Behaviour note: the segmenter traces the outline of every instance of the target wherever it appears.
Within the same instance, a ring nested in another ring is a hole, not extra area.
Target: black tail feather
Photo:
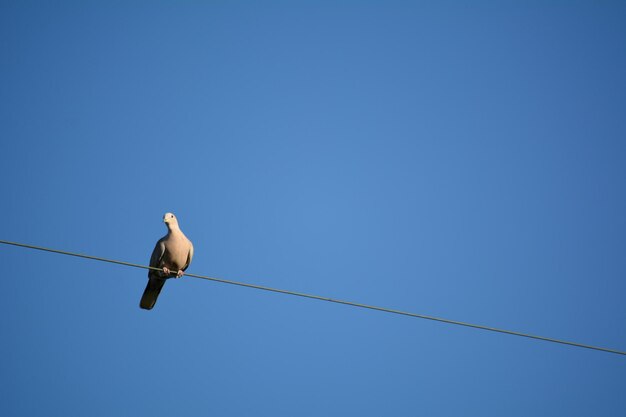
[[[140,307],[143,309],[149,310],[153,308],[162,289],[165,283],[165,279],[153,278],[149,278],[148,282],[140,302]]]

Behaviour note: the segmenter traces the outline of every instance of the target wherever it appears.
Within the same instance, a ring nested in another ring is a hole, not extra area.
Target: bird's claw
[[[162,268],[164,274],[167,276],[167,275],[171,275],[173,273],[169,268],[165,267]],[[176,278],[180,278],[184,275],[184,271],[182,270],[178,270],[176,273]]]

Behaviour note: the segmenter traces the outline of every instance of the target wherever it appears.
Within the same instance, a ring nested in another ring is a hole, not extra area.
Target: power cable
[[[389,313],[434,321],[512,335],[582,348],[622,355],[626,356],[626,352],[617,350],[562,340],[529,334],[502,329],[436,317],[380,307],[326,297],[274,288],[258,285],[188,273],[184,273],[187,276],[227,284],[301,297],[319,300]],[[138,268],[160,271],[162,269],[153,267],[99,257],[65,251],[43,247],[8,241],[0,240],[0,243],[10,245],[43,251],[66,255],[127,266]]]

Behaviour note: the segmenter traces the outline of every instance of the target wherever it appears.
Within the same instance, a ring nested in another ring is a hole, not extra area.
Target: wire
[[[184,273],[187,276],[227,284],[301,297],[319,300],[356,307],[400,315],[440,322],[467,327],[517,336],[576,347],[617,354],[626,356],[626,352],[617,350],[562,340],[518,332],[475,324],[441,318],[370,305],[303,293],[279,289],[258,285],[188,273]],[[3,240],[0,240],[0,243],[10,245],[43,251],[66,255],[127,266],[144,269],[161,271],[163,269],[143,265],[65,251]]]

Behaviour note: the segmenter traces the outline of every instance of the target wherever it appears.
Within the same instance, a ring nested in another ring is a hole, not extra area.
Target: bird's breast
[[[189,250],[189,245],[185,242],[177,242],[177,244],[166,244],[165,248],[165,252],[162,261],[162,265],[170,269],[175,270],[179,270],[185,266],[188,258]]]

